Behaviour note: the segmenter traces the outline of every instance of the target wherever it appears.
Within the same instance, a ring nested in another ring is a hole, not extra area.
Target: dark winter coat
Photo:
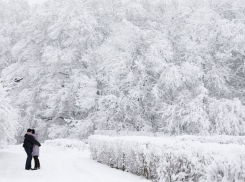
[[[34,144],[40,146],[42,145],[36,140],[35,139],[32,135],[31,133],[26,133],[24,137],[25,137],[23,145],[24,148],[33,148],[33,146]]]

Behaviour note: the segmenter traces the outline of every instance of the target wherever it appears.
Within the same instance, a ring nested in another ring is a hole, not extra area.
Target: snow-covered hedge
[[[95,135],[99,135],[114,136],[156,136],[157,133],[142,131],[124,131],[108,130],[95,130],[94,133]],[[164,135],[164,133],[161,133],[161,135]],[[160,133],[159,134],[160,136]]]
[[[228,144],[232,144],[245,145],[245,136],[229,136],[225,135],[209,136],[195,136],[187,135],[185,136],[176,136],[174,139],[177,141],[198,141],[202,143],[211,143]]]
[[[119,169],[143,176],[154,181],[163,182],[177,181],[210,182],[222,181],[223,182],[245,182],[245,146],[234,144],[229,144],[223,145],[216,143],[203,143],[196,141],[179,141],[175,139],[168,138],[146,137],[137,136],[133,137],[114,137],[98,135],[89,136],[89,142],[91,154],[94,160],[111,166],[111,167]]]
[[[45,144],[53,146],[59,146],[67,148],[82,150],[86,150],[88,147],[83,141],[72,139],[57,139],[53,140],[46,140],[44,144]]]
[[[94,131],[95,135],[117,136],[139,136],[158,137],[162,137],[166,139],[173,139],[179,141],[198,141],[202,143],[210,143],[229,144],[234,144],[245,145],[245,136],[233,136],[225,135],[205,136],[201,136],[187,135],[175,136],[171,136],[167,137],[165,133],[161,132],[157,132],[155,133],[151,132],[139,131],[125,131],[107,130],[96,130]]]

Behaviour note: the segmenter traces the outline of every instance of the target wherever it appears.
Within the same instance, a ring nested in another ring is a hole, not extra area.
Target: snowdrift
[[[144,176],[148,179],[159,182],[181,181],[208,182],[217,182],[215,181],[229,182],[233,181],[240,182],[245,181],[245,171],[244,167],[245,163],[245,146],[237,144],[227,144],[223,145],[218,142],[210,143],[205,143],[199,142],[200,138],[197,137],[196,142],[192,137],[180,139],[182,137],[176,137],[172,138],[168,137],[163,138],[153,137],[144,137],[140,136],[130,137],[114,137],[98,135],[89,136],[89,142],[91,154],[93,159],[99,162],[121,170]]]

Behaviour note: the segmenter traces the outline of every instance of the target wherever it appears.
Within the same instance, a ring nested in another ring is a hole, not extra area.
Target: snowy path
[[[26,155],[24,150],[21,145],[16,145],[14,146],[10,146],[6,149],[0,149],[0,182],[25,182],[29,181],[42,182],[70,182],[74,181],[79,182],[150,182],[141,177],[125,172],[119,170],[113,169],[105,165],[96,162],[89,158],[89,151],[81,151],[74,149],[67,149],[60,147],[55,147],[42,145],[41,150],[41,157],[40,155],[41,170],[34,171],[30,171],[24,170]]]

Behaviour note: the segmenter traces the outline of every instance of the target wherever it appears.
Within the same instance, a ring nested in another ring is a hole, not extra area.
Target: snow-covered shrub
[[[61,126],[53,124],[49,129],[49,138],[53,139],[58,138],[66,138],[68,136],[69,132],[69,128],[65,126]]]
[[[210,143],[227,144],[232,144],[245,145],[245,137],[243,136],[229,136],[225,135],[209,136],[196,136],[187,135],[183,136],[179,136],[173,137],[176,141],[197,141],[203,143]]]
[[[83,141],[72,139],[57,139],[53,140],[46,140],[44,144],[45,144],[53,146],[59,146],[67,148],[82,150],[86,150],[88,147]]]
[[[181,181],[206,182],[233,182],[231,181],[241,182],[245,180],[245,170],[243,166],[245,165],[245,146],[233,144],[222,145],[215,143],[202,143],[195,141],[179,141],[169,138],[145,137],[140,136],[130,137],[112,137],[99,135],[89,136],[89,142],[91,154],[94,160],[118,169],[130,172],[135,174],[144,176],[149,179],[160,182]]]
[[[133,131],[126,131],[106,130],[95,130],[94,133],[96,135],[116,136],[140,136],[157,137],[161,137],[165,139],[170,139],[178,141],[197,141],[203,143],[211,143],[228,144],[232,144],[245,145],[245,136],[235,136],[223,135],[203,136],[187,135],[171,136],[167,136],[165,133],[161,132],[152,133],[154,132]]]
[[[100,135],[115,136],[155,136],[156,134],[152,132],[138,131],[124,131],[108,130],[95,130],[94,133],[96,135]],[[164,135],[163,132],[162,135]]]
[[[114,136],[118,136],[118,132],[115,130],[95,130],[94,133],[95,135],[99,135]]]
[[[80,139],[84,139],[86,138],[93,133],[93,123],[88,121],[69,119],[64,119],[64,124],[62,125],[53,124],[49,129],[49,138],[53,139],[58,138],[67,138]]]
[[[209,114],[210,120],[213,124],[212,129],[213,131],[210,133],[222,134],[233,135],[237,136],[238,135],[244,136],[245,132],[245,122],[244,124],[245,116],[245,107],[239,99],[236,98],[232,100],[222,99],[221,100],[213,99],[209,105]]]
[[[69,129],[70,135],[69,133],[70,138],[80,139],[84,139],[86,138],[87,140],[88,136],[90,136],[93,132],[93,123],[91,121],[73,120],[67,120],[66,118],[66,121],[70,123],[70,131]]]

